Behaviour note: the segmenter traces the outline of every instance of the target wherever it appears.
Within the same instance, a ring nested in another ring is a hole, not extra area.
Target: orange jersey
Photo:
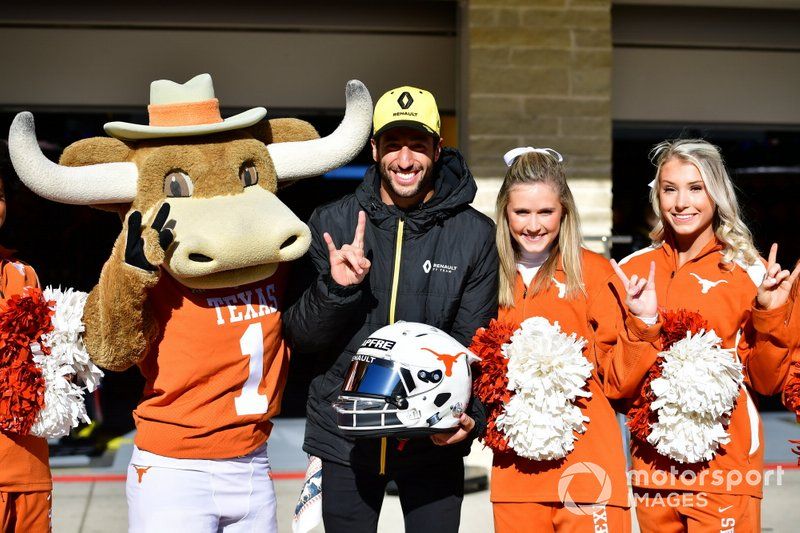
[[[711,461],[689,465],[678,463],[660,454],[649,444],[632,439],[633,472],[631,476],[632,486],[657,490],[680,490],[751,495],[761,497],[762,492],[760,475],[763,467],[763,436],[759,415],[747,388],[751,388],[762,394],[774,394],[779,391],[789,367],[788,330],[789,305],[769,311],[756,309],[754,305],[757,290],[766,272],[763,262],[747,265],[738,262],[731,265],[722,264],[721,243],[712,241],[692,260],[677,269],[677,252],[669,242],[637,252],[621,263],[627,275],[647,276],[651,261],[656,263],[655,280],[659,306],[668,310],[685,309],[699,313],[722,340],[722,348],[734,348],[744,367],[745,386],[741,389],[728,426],[730,442],[720,447]],[[634,398],[641,393],[640,387],[646,372],[622,372],[623,363],[616,366],[609,374],[607,390],[612,396]],[[730,484],[726,480],[744,479],[749,472],[751,480]]]
[[[0,491],[11,492],[43,491],[53,489],[49,465],[49,454],[47,442],[44,438],[27,435],[19,435],[0,431]],[[39,287],[38,279],[33,269],[29,266],[22,263],[0,258],[0,301],[4,301],[14,295],[22,293],[25,287]]]
[[[596,367],[588,381],[591,398],[577,398],[576,403],[588,420],[584,434],[578,434],[574,449],[563,460],[533,461],[519,456],[512,452],[495,454],[491,480],[491,502],[559,502],[558,484],[564,471],[571,466],[583,462],[594,463],[604,470],[611,484],[611,497],[607,505],[628,507],[625,452],[614,410],[603,392],[601,369],[614,351],[630,352],[634,359],[650,357],[657,352],[651,341],[657,340],[657,328],[648,328],[642,323],[637,327],[633,318],[625,320],[625,313],[616,277],[608,261],[598,254],[583,249],[582,258],[583,283],[587,294],[567,299],[557,285],[552,283],[537,295],[528,294],[520,275],[516,276],[514,308],[500,308],[499,319],[517,324],[530,317],[541,316],[559,324],[563,332],[581,337],[587,341],[584,354]],[[572,477],[568,487],[569,494],[576,503],[594,504],[601,490],[602,481],[586,473]],[[566,281],[564,270],[558,269],[555,275],[555,280],[562,284]]]
[[[135,442],[139,448],[162,456],[190,459],[222,459],[244,456],[265,443],[271,429],[270,418],[279,412],[281,396],[288,371],[288,351],[284,344],[281,330],[280,311],[286,276],[285,267],[280,267],[275,275],[265,280],[240,287],[200,291],[189,289],[165,274],[151,291],[149,301],[160,328],[161,335],[139,366],[146,380],[143,398],[133,413],[137,429]]]

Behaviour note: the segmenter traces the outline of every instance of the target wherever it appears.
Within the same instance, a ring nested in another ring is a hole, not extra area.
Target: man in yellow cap
[[[433,196],[433,164],[440,158],[442,143],[440,136],[440,119],[434,96],[427,91],[407,86],[388,91],[377,102],[373,117],[374,134],[372,142],[373,157],[378,164],[382,181],[380,190],[381,198],[387,204],[393,204],[403,209],[425,202]]]
[[[342,421],[332,406],[341,391],[352,357],[373,331],[399,320],[429,324],[443,330],[467,347],[476,329],[487,325],[497,311],[497,255],[494,244],[494,223],[469,205],[478,189],[459,151],[441,146],[439,111],[432,93],[406,85],[386,92],[377,102],[373,117],[372,151],[375,162],[354,194],[317,209],[309,221],[313,241],[306,259],[308,287],[283,316],[287,338],[297,352],[316,354],[322,366],[309,391],[304,451],[322,459],[323,517],[326,533],[375,533],[386,484],[393,479],[397,483],[407,531],[445,533],[458,531],[464,479],[463,455],[468,454],[472,440],[485,428],[483,407],[474,399],[461,416],[458,427],[449,432],[400,439],[373,429],[369,438],[354,438],[340,428]]]

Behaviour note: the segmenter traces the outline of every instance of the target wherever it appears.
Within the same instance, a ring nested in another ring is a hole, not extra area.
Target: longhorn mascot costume
[[[130,532],[276,531],[275,501],[266,448],[272,418],[278,411],[288,368],[288,354],[282,338],[280,319],[287,263],[305,254],[310,242],[309,230],[275,195],[279,182],[318,175],[349,162],[362,149],[370,130],[372,106],[369,93],[361,82],[351,80],[346,86],[346,113],[341,125],[329,136],[321,139],[310,124],[296,119],[265,120],[266,109],[259,107],[222,120],[209,74],[201,74],[183,85],[162,79],[151,84],[148,125],[114,122],[104,125],[109,137],[84,139],[67,147],[56,165],[43,156],[38,146],[31,113],[19,113],[10,128],[9,145],[13,164],[21,179],[37,194],[57,202],[101,206],[119,211],[126,221],[84,309],[85,342],[92,359],[101,367],[119,371],[138,364],[146,380],[143,398],[133,414],[138,429],[127,481]]]

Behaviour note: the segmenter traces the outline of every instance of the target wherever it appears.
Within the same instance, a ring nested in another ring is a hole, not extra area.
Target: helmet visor
[[[402,382],[399,370],[392,362],[378,358],[373,358],[370,362],[359,360],[353,360],[345,376],[342,392],[351,394],[390,398],[406,397],[406,392]]]

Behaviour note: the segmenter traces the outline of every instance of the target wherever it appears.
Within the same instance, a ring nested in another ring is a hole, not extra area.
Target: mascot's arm
[[[158,333],[158,326],[149,307],[148,290],[157,284],[160,277],[160,265],[164,259],[164,250],[172,243],[173,235],[169,229],[163,229],[169,210],[169,205],[164,203],[150,228],[141,228],[141,213],[133,211],[128,218],[127,229],[117,241],[111,257],[104,265],[99,282],[90,293],[84,313],[86,328],[84,339],[91,358],[98,366],[117,371],[126,369],[142,360]]]

